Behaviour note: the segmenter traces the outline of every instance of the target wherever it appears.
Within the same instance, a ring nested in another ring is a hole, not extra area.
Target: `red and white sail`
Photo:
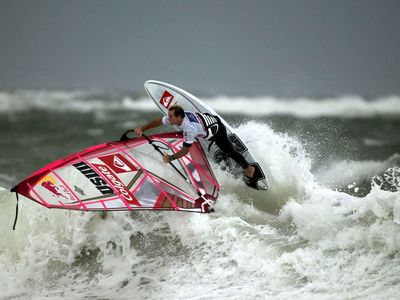
[[[58,208],[80,210],[136,210],[140,209],[157,210],[168,210],[202,212],[207,212],[218,197],[219,186],[201,146],[197,143],[193,144],[188,155],[172,162],[179,172],[168,164],[164,163],[161,156],[145,138],[136,138],[131,140],[97,145],[52,163],[31,175],[20,183],[14,188],[16,192],[49,208]],[[167,154],[176,153],[183,144],[182,133],[173,132],[155,135],[148,137]]]

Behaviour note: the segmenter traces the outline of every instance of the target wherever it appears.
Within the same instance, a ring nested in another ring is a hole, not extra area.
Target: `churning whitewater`
[[[268,113],[249,122],[250,114],[234,112],[230,122],[268,175],[271,189],[263,192],[247,189],[244,183],[212,165],[222,189],[213,214],[200,214],[165,212],[118,212],[102,213],[50,210],[24,198],[20,199],[19,216],[16,232],[11,230],[15,215],[15,195],[7,191],[16,182],[46,163],[106,138],[111,139],[128,126],[139,124],[156,114],[150,110],[146,116],[136,115],[133,108],[127,112],[109,95],[93,102],[86,101],[81,92],[64,92],[63,97],[71,101],[75,98],[86,104],[82,110],[36,107],[29,113],[10,100],[10,95],[3,92],[0,101],[9,103],[9,107],[2,106],[3,121],[15,125],[15,134],[22,133],[24,127],[18,123],[37,121],[23,138],[29,142],[30,154],[19,149],[28,146],[24,141],[12,140],[6,131],[0,136],[5,146],[1,155],[0,226],[2,238],[0,242],[0,299],[7,299],[128,299],[290,299],[395,299],[400,290],[400,174],[398,149],[374,131],[362,132],[363,124],[359,125],[357,140],[312,140],[307,132],[325,130],[322,125],[316,128],[296,116],[287,117]],[[334,116],[328,120],[313,116],[313,122],[321,124],[327,122],[343,135],[343,121],[349,129],[358,120],[346,115],[347,121]],[[358,145],[357,153],[370,153],[357,156],[350,150],[340,151],[340,143]],[[398,113],[391,111],[388,122],[398,125]],[[72,119],[77,122],[60,133],[55,126],[70,124]],[[362,143],[366,139],[380,139],[384,145]],[[40,158],[29,166],[21,166],[18,161],[31,161],[35,156]],[[370,123],[381,124],[382,118],[374,119],[366,113]],[[298,136],[287,128],[302,127]],[[117,96],[122,100],[134,106],[134,100]],[[42,92],[50,103],[54,94]],[[64,144],[66,139],[78,140],[76,144]],[[285,110],[290,111],[293,103],[289,103]],[[56,136],[60,134],[64,135],[62,142]],[[107,112],[115,105],[115,112]],[[223,115],[223,109],[215,109]]]

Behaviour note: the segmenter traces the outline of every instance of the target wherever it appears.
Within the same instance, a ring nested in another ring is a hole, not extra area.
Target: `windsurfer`
[[[254,176],[255,168],[248,163],[241,153],[235,150],[227,135],[226,129],[224,125],[221,121],[218,116],[207,114],[203,114],[186,111],[179,105],[172,105],[168,111],[168,116],[157,118],[142,127],[134,128],[134,132],[139,136],[141,136],[145,130],[151,129],[163,125],[177,125],[182,129],[184,141],[183,146],[178,152],[173,155],[164,155],[163,158],[164,162],[168,162],[182,157],[188,153],[192,144],[196,141],[196,138],[203,138],[212,141],[225,153],[242,167],[245,171],[246,176],[250,179]]]

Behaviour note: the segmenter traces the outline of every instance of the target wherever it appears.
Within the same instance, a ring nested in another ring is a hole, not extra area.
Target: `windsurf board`
[[[171,106],[176,104],[181,106],[186,111],[201,113],[208,113],[212,115],[218,116],[227,129],[228,137],[237,151],[241,153],[249,164],[255,167],[254,181],[247,185],[262,190],[268,190],[268,183],[267,178],[259,163],[257,163],[246,145],[229,124],[216,112],[208,105],[193,95],[182,89],[170,84],[159,81],[151,80],[147,80],[144,85],[147,93],[164,115],[168,115],[168,110]],[[224,153],[212,142],[201,138],[199,141],[203,148],[213,160],[224,168],[228,168],[228,170],[236,176],[242,176],[243,172],[241,167]],[[179,126],[175,128],[179,131]]]

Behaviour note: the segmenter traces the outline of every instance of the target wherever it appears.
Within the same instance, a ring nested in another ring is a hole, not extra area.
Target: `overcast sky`
[[[149,1],[41,0],[0,0],[0,89],[29,88],[61,89],[80,88],[119,88],[143,91],[143,82],[148,79],[155,79],[172,83],[189,90],[246,95],[296,96],[358,94],[369,96],[400,94],[400,1],[338,0],[297,0],[251,1],[215,0]]]

